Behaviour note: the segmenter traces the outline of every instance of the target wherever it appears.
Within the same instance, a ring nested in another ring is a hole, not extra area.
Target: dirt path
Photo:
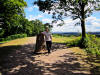
[[[69,48],[65,48],[67,47],[63,44],[58,44],[54,43],[53,46],[52,53],[50,54],[43,54],[37,55],[33,54],[35,41],[35,37],[30,37],[30,39],[23,45],[18,49],[14,51],[8,55],[7,54],[7,59],[4,59],[3,62],[2,67],[0,68],[2,75],[87,75],[91,74],[90,71],[90,66],[91,66],[87,60],[86,59],[86,55],[77,53],[73,53],[75,52]],[[77,49],[79,48],[74,48]]]

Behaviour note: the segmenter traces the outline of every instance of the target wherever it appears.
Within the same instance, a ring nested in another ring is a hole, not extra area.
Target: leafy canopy
[[[83,8],[85,18],[89,17],[93,12],[94,11],[96,11],[100,9],[100,0],[38,0],[35,2],[33,3],[39,6],[39,10],[45,12],[46,11],[50,11],[48,13],[52,12],[54,20],[55,19],[57,20],[55,21],[60,20],[61,20],[67,16],[70,16],[73,20],[78,19],[82,20],[82,10]]]
[[[0,0],[0,29],[3,29],[0,31],[4,32],[5,36],[8,35],[9,35],[10,30],[12,27],[12,25],[16,22],[17,24],[17,21],[15,21],[15,17],[19,17],[17,16],[22,15],[23,17],[24,13],[24,9],[27,5],[27,3],[23,0]]]

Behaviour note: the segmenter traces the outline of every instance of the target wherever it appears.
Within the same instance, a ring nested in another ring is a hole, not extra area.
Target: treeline
[[[27,19],[25,17],[24,9],[27,5],[27,3],[23,0],[0,0],[0,38],[5,38],[11,35],[23,34],[27,34],[27,36],[32,36],[38,34],[39,32],[44,30],[44,25],[41,21],[37,20],[34,20],[30,21]]]

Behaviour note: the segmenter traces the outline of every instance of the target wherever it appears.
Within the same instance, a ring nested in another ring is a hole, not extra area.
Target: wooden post
[[[42,34],[38,34],[36,38],[36,42],[35,49],[34,53],[40,52],[42,50],[46,50],[45,42],[44,37],[44,35]]]

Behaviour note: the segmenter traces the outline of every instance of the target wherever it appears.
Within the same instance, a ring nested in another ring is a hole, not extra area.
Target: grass
[[[13,46],[22,45],[26,42],[28,42],[26,41],[30,38],[25,37],[27,38],[23,38],[10,41],[3,41],[3,44],[0,44],[0,47],[9,46]]]
[[[54,41],[52,42],[61,43],[65,43],[79,38],[80,37],[73,36],[69,36],[65,37],[67,36],[54,35],[52,40]]]
[[[64,43],[76,40],[77,39],[81,37],[77,36],[63,36],[57,35],[53,35],[53,42],[60,43]],[[82,54],[86,54],[86,52],[82,49],[81,49],[78,47],[70,47],[72,48],[67,48],[69,49],[75,53],[75,54],[79,54],[77,53]]]

